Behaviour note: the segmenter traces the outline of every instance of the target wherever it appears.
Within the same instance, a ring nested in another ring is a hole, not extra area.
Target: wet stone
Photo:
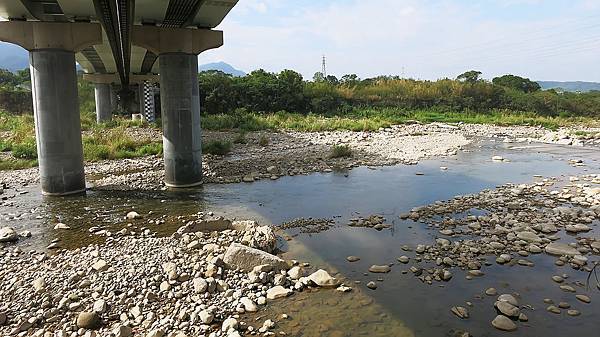
[[[349,262],[356,262],[360,260],[360,257],[354,256],[349,256],[345,259]]]
[[[387,265],[373,265],[369,268],[369,272],[374,273],[388,273],[391,271],[391,267]]]
[[[502,315],[498,315],[491,323],[495,328],[504,331],[513,331],[517,329],[516,325],[512,320],[507,317]]]
[[[575,296],[578,300],[584,303],[590,303],[591,301],[590,297],[589,297],[585,295],[579,294]]]
[[[469,317],[469,313],[467,309],[463,307],[459,306],[455,306],[451,308],[451,312],[458,317],[462,319],[466,319]]]
[[[496,296],[497,294],[497,290],[494,288],[489,288],[485,290],[485,294],[489,296]]]
[[[559,308],[562,309],[569,309],[571,307],[569,303],[565,302],[560,302],[558,305]]]
[[[546,309],[548,312],[556,314],[560,314],[561,312],[561,310],[557,307],[553,305],[551,305],[546,308]]]

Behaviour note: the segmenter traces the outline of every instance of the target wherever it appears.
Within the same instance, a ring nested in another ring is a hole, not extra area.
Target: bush
[[[351,157],[352,155],[352,151],[349,145],[334,145],[331,149],[329,157],[332,158],[344,158]]]
[[[263,147],[264,147],[268,146],[270,141],[268,137],[264,135],[262,135],[259,139],[258,144]]]
[[[21,144],[17,144],[13,146],[12,147],[12,153],[15,158],[19,159],[23,159],[32,160],[37,159],[37,152],[36,145],[32,143],[23,143]]]
[[[247,142],[246,137],[245,139],[246,134],[243,130],[236,135],[236,137],[233,141],[234,144],[246,144]]]
[[[228,141],[217,140],[213,140],[207,142],[202,145],[202,150],[204,153],[223,156],[227,154],[231,151],[232,144]]]

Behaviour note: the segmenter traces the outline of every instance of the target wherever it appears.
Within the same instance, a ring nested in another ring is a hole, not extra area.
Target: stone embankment
[[[270,227],[258,225],[251,221],[230,221],[222,219],[205,219],[200,215],[198,220],[189,222],[170,237],[158,238],[151,234],[136,236],[114,236],[107,238],[106,244],[89,246],[73,250],[60,250],[53,254],[22,250],[17,246],[8,246],[0,250],[0,335],[23,336],[152,336],[210,336],[275,335],[278,317],[245,321],[240,315],[254,312],[273,301],[310,288],[340,286],[341,282],[322,269],[309,274],[310,266],[293,261],[285,261],[274,255],[276,236]],[[4,239],[14,240],[16,234],[3,227],[1,232]],[[347,286],[339,291],[348,291]]]

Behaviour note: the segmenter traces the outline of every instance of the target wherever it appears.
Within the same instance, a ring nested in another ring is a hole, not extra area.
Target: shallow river
[[[61,199],[40,197],[37,186],[0,208],[3,224],[34,233],[24,244],[42,250],[52,239],[61,238],[60,245],[67,248],[102,241],[101,237],[89,234],[88,228],[101,224],[117,230],[128,225],[122,216],[132,208],[142,214],[152,211],[155,219],[164,218],[165,224],[146,226],[166,235],[182,224],[177,215],[211,210],[220,215],[277,224],[297,218],[334,218],[337,224],[328,230],[313,234],[289,232],[294,238],[282,246],[285,256],[337,271],[355,289],[349,294],[322,290],[317,292],[297,294],[274,305],[258,314],[262,316],[287,313],[292,319],[278,323],[278,329],[299,336],[452,336],[455,331],[468,331],[475,336],[598,336],[600,329],[600,291],[578,291],[592,297],[592,304],[577,303],[572,294],[562,292],[549,277],[566,273],[585,283],[585,273],[554,265],[554,259],[544,255],[530,256],[536,268],[492,265],[484,268],[485,277],[466,280],[463,271],[454,268],[454,278],[449,283],[425,285],[410,273],[403,274],[411,265],[395,265],[389,274],[364,274],[370,265],[394,263],[399,255],[415,256],[413,252],[403,252],[400,247],[432,242],[438,233],[410,220],[400,220],[398,215],[415,207],[507,183],[532,183],[535,175],[563,177],[600,172],[600,154],[596,149],[564,147],[535,144],[510,144],[487,142],[471,147],[454,157],[424,161],[414,166],[400,166],[371,169],[363,167],[349,171],[282,178],[276,181],[261,181],[250,184],[208,185],[199,190],[171,192],[88,192],[88,196]],[[530,322],[520,323],[517,332],[503,333],[489,325],[496,313],[493,307],[494,298],[483,295],[483,290],[493,286],[501,293],[519,293],[523,303],[531,304],[534,310],[526,311]],[[347,226],[349,218],[381,214],[393,228],[381,231]],[[582,313],[579,317],[549,314],[545,309],[544,298],[568,302]],[[449,311],[453,305],[466,306],[465,301],[473,302],[468,320],[460,320]],[[77,230],[59,232],[52,229],[59,220]],[[568,159],[582,159],[587,166],[575,167],[568,164]],[[377,290],[368,290],[364,284],[380,279]],[[351,264],[346,261],[348,255],[361,256],[360,262]],[[501,155],[511,162],[492,162],[492,155]],[[599,236],[597,223],[589,236]]]

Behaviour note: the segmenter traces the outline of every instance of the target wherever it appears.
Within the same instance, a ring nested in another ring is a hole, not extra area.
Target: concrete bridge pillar
[[[30,66],[36,134],[39,167],[42,189],[42,193],[48,195],[64,195],[78,193],[85,191],[85,181],[77,83],[74,52],[57,49],[30,50]]]
[[[85,182],[77,82],[75,63],[75,52],[92,45],[102,43],[102,32],[100,24],[82,23],[11,21],[0,22],[0,40],[16,44],[29,51],[36,138],[42,193],[48,195],[67,195],[85,191]]]
[[[165,184],[170,187],[189,187],[196,186],[202,183],[202,160],[200,114],[197,55],[185,53],[167,53],[159,55],[161,108],[163,129],[163,144],[165,175]]]
[[[165,173],[165,184],[170,187],[192,187],[202,184],[202,161],[200,115],[197,55],[206,50],[219,47],[223,44],[223,32],[204,29],[165,28],[151,26],[135,26],[132,31],[132,43],[151,51],[159,56],[161,115],[163,130],[163,146]]]
[[[95,99],[97,119],[97,123],[109,122],[112,118],[113,106],[112,99],[111,88],[110,84],[98,83],[100,84],[95,84]]]

